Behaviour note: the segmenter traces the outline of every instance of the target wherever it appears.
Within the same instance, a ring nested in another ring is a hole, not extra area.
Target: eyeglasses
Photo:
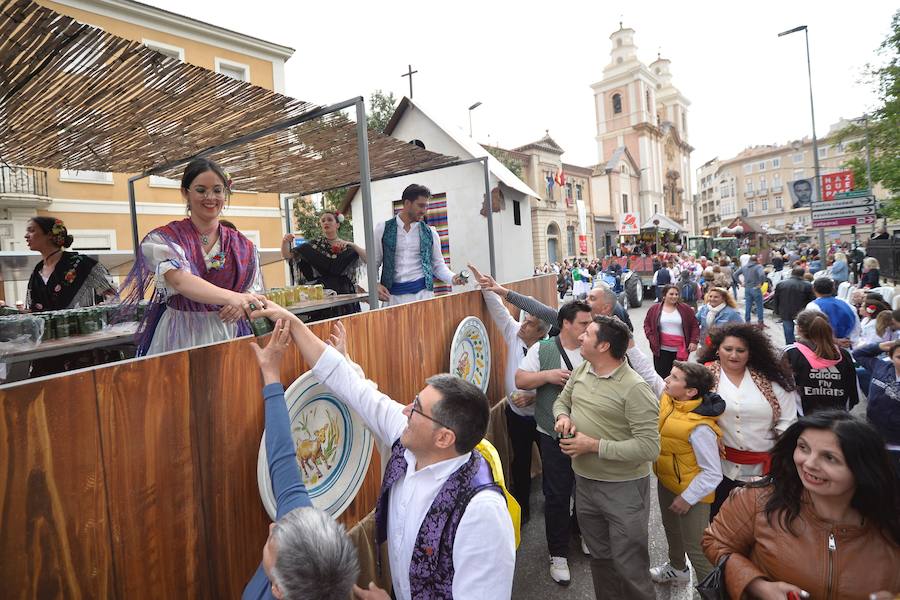
[[[200,187],[196,187],[191,190],[197,194],[204,198],[210,197],[215,198],[221,198],[225,196],[225,192],[224,188],[219,187],[215,187],[207,190],[208,189]]]
[[[411,406],[411,413],[417,413],[429,420],[445,428],[455,432],[453,428],[430,416],[426,414],[422,411],[421,403],[418,394],[417,394]]]

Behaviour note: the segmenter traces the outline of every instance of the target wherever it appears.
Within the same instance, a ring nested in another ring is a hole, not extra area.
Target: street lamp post
[[[469,122],[469,127],[470,139],[473,135],[472,120],[472,111],[481,105],[482,103],[479,101],[473,104],[468,108]]]
[[[812,126],[813,155],[814,159],[814,202],[822,202],[821,191],[820,166],[818,151],[818,145],[815,126],[815,118],[813,96],[811,73],[811,65],[808,36],[808,28],[805,24],[780,33],[777,36],[780,37],[801,31],[805,34],[806,53],[807,59],[809,91]],[[824,228],[819,228],[819,244],[820,252],[825,252],[825,235]],[[811,225],[812,226],[813,210],[811,201],[810,211]]]

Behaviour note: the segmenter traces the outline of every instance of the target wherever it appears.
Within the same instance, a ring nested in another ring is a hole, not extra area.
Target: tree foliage
[[[382,134],[394,112],[397,102],[393,92],[386,94],[379,88],[370,95],[367,116],[368,127]]]
[[[858,122],[843,130],[840,135],[840,140],[851,140],[849,148],[856,156],[847,163],[853,170],[856,188],[866,188],[866,132],[870,143],[872,183],[879,183],[888,191],[889,197],[885,199],[883,214],[891,218],[900,218],[900,9],[893,15],[891,32],[880,46],[879,53],[886,56],[887,62],[881,67],[869,66],[868,73],[876,89],[881,106],[869,116],[868,125]]]
[[[321,235],[319,220],[322,210],[339,210],[348,188],[344,187],[326,191],[323,195],[322,209],[317,209],[310,198],[304,197],[294,200],[293,213],[297,226],[297,230],[305,239],[312,239]],[[376,89],[370,96],[367,114],[367,127],[382,134],[386,126],[394,112],[397,102],[393,92],[386,94],[380,89]],[[345,214],[345,220],[340,226],[338,231],[339,237],[349,240],[353,240],[353,233],[352,220]]]
[[[300,197],[293,202],[293,213],[298,232],[306,239],[313,239],[322,235],[319,219],[323,210],[338,210],[346,192],[346,188],[339,188],[334,190],[329,190],[323,194],[323,204],[322,209],[318,210],[309,197]],[[340,225],[338,232],[340,239],[353,240],[353,229],[352,220],[345,214],[345,220]]]
[[[487,146],[484,147],[489,153],[514,174],[518,177],[521,178],[523,174],[523,165],[520,161],[510,157],[500,149]]]

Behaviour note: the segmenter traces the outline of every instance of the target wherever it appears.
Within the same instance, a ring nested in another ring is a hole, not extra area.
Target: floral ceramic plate
[[[299,378],[286,390],[285,395],[298,464],[313,505],[337,518],[350,504],[362,485],[371,459],[373,437],[360,417],[307,372]],[[276,505],[268,467],[264,431],[260,446],[257,471],[261,499],[271,519],[276,519]]]
[[[482,391],[486,392],[488,387],[491,360],[490,345],[485,326],[481,320],[471,315],[462,320],[456,330],[451,344],[450,357],[450,373],[460,377],[478,386]]]

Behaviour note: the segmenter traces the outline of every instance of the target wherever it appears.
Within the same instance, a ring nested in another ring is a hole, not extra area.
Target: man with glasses
[[[317,338],[298,318],[285,309],[270,303],[266,309],[253,312],[252,318],[282,319],[290,325],[292,337],[316,379],[354,409],[381,443],[392,447],[376,508],[376,542],[387,542],[395,598],[402,600],[427,597],[465,599],[485,598],[498,599],[510,598],[515,564],[515,543],[513,525],[503,492],[495,483],[490,468],[475,447],[485,435],[489,417],[489,401],[479,388],[460,378],[446,374],[430,376],[411,404],[405,406],[371,387],[336,350]],[[368,590],[354,589],[356,599],[384,600],[390,597],[371,583]]]
[[[581,353],[585,361],[572,372],[565,387],[553,405],[556,431],[561,435],[560,448],[571,457],[576,483],[576,509],[580,528],[591,554],[591,570],[596,599],[630,599],[652,600],[656,598],[654,587],[647,575],[649,569],[648,534],[651,465],[660,453],[659,405],[651,387],[627,364],[626,354],[631,338],[628,328],[615,317],[598,316],[581,336]]]

